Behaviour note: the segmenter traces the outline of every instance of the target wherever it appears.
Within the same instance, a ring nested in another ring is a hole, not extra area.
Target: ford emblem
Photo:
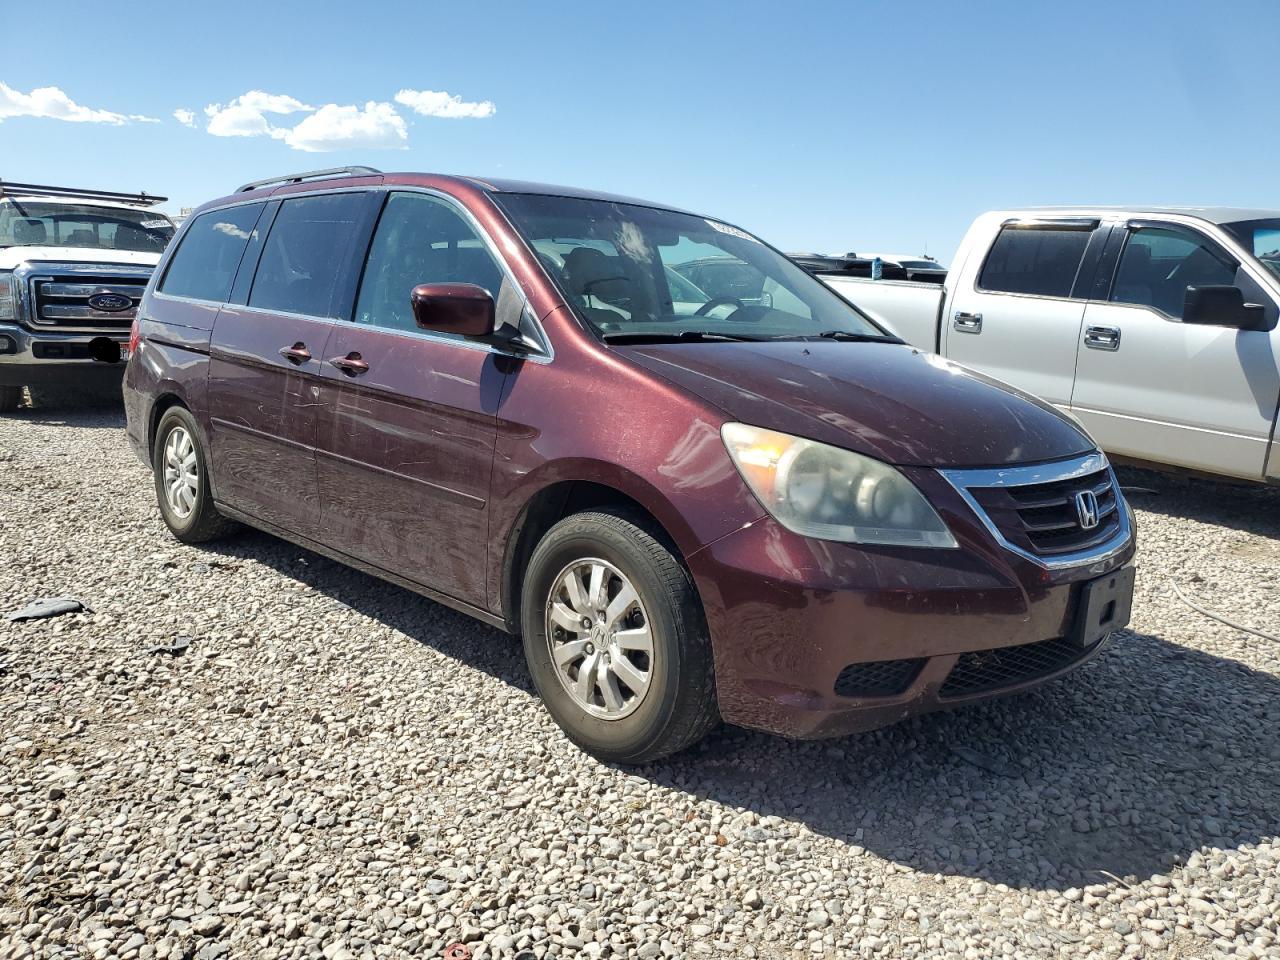
[[[102,292],[91,295],[87,300],[88,305],[95,310],[102,312],[114,313],[123,311],[131,308],[133,304],[131,298],[125,295],[111,292]]]

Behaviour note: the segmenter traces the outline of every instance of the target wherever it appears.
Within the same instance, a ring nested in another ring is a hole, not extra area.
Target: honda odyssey
[[[153,470],[161,515],[179,541],[201,543],[247,523],[519,634],[539,696],[570,739],[600,758],[636,764],[688,747],[720,720],[797,737],[835,736],[1033,686],[1085,662],[1128,620],[1133,585],[1134,523],[1109,464],[1087,435],[1044,402],[901,342],[756,236],[718,220],[621,197],[528,183],[344,168],[248,184],[187,219],[146,288],[134,328],[125,391],[130,441]]]

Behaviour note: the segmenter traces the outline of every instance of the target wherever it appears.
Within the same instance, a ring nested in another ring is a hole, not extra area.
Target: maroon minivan
[[[345,168],[251,183],[188,218],[154,275],[139,308],[125,386],[130,441],[153,469],[161,513],[176,538],[193,544],[248,523],[522,635],[530,673],[548,709],[576,744],[604,759],[641,763],[685,748],[720,720],[804,738],[867,730],[912,715],[1024,689],[1077,667],[1128,621],[1133,587],[1134,522],[1107,460],[1085,433],[1045,403],[899,341],[770,246],[729,223],[630,199],[538,184]]]

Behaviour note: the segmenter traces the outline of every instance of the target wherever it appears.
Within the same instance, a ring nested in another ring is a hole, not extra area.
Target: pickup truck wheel
[[[235,523],[219,514],[214,505],[208,480],[207,463],[200,433],[193,416],[186,408],[174,406],[165,412],[157,428],[152,453],[152,463],[158,501],[163,519],[175,537],[184,543],[201,543],[223,536],[235,527]]]
[[[0,386],[0,412],[8,412],[16,410],[22,401],[23,395],[23,387],[19,386]]]
[[[652,761],[684,749],[703,738],[719,721],[708,632],[699,599],[687,570],[640,517],[605,511],[576,514],[556,524],[537,545],[529,562],[522,591],[522,628],[525,653],[536,688],[551,715],[575,744],[602,760],[630,764]]]

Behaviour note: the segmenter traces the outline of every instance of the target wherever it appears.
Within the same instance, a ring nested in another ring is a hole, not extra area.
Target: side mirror
[[[495,305],[493,297],[479,285],[464,283],[419,284],[412,289],[411,304],[416,325],[421,329],[476,338],[491,337],[495,329]]]
[[[1267,326],[1265,306],[1245,303],[1243,293],[1238,287],[1227,285],[1187,286],[1185,295],[1182,322],[1189,324],[1212,325],[1249,330],[1266,330]]]

